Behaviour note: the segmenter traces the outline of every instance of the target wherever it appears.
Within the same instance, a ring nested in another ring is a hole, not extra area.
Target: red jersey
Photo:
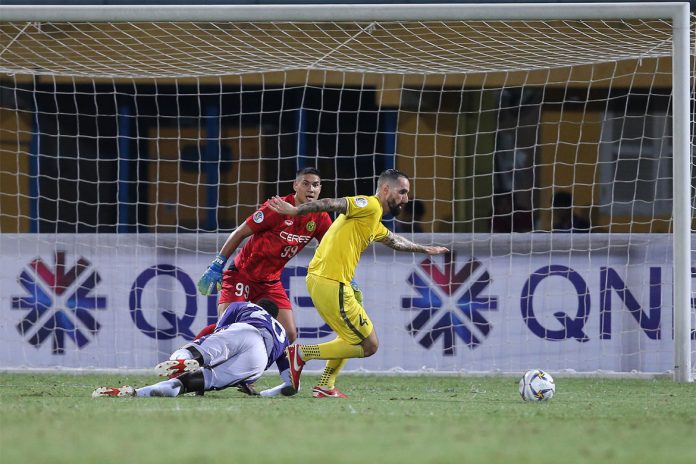
[[[254,233],[244,245],[234,259],[234,266],[249,276],[250,280],[258,282],[265,282],[279,280],[282,270],[289,260],[297,254],[313,238],[321,240],[332,223],[330,216],[325,212],[294,216],[281,215],[271,210],[266,201],[259,209],[246,219],[246,223]],[[295,205],[294,193],[282,198],[289,203]]]

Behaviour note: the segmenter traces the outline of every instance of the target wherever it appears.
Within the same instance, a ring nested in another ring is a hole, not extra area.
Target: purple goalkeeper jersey
[[[260,306],[249,302],[233,302],[227,308],[216,324],[215,331],[221,330],[232,324],[239,323],[246,323],[260,330],[262,335],[266,341],[268,356],[267,368],[275,362],[280,372],[289,367],[284,351],[288,344],[287,336],[282,325]]]

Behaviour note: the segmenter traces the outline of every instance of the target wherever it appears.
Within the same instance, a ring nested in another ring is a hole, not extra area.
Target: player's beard
[[[388,201],[388,205],[390,212],[393,216],[398,216],[402,210],[403,206],[402,204],[396,204],[398,203],[392,201]]]

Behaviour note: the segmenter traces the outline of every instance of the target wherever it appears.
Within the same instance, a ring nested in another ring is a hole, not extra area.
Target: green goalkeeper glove
[[[350,284],[355,296],[356,301],[361,305],[362,305],[363,301],[363,294],[362,292],[355,281],[356,280],[352,280]]]
[[[218,254],[201,277],[198,282],[197,286],[199,291],[202,295],[210,295],[215,287],[219,290],[221,287],[223,269],[227,259],[222,254]]]

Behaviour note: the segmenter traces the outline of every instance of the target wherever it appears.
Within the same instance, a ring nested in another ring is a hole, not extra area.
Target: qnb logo
[[[413,337],[423,346],[428,349],[442,337],[444,355],[454,355],[456,351],[456,342],[457,338],[464,342],[471,350],[482,344],[482,339],[488,336],[492,328],[491,323],[485,317],[483,311],[497,311],[497,298],[482,295],[483,291],[487,288],[491,281],[490,275],[483,267],[481,262],[473,258],[456,271],[456,254],[452,252],[444,255],[444,267],[440,268],[428,258],[421,262],[419,266],[424,275],[419,274],[418,269],[410,274],[408,281],[419,296],[402,298],[402,309],[420,311],[406,328]]]
[[[130,317],[141,332],[149,337],[159,340],[168,340],[181,336],[188,340],[194,339],[195,335],[191,328],[197,313],[197,293],[195,284],[192,280],[184,271],[177,267],[169,264],[161,264],[149,267],[136,278],[131,288],[129,299]],[[184,293],[184,313],[180,317],[175,310],[157,308],[144,303],[146,293],[158,300],[160,295],[165,302],[177,286],[181,286]],[[154,279],[159,277],[165,277],[173,280],[161,287]],[[161,324],[155,321],[162,318]]]
[[[90,295],[101,279],[98,272],[90,270],[91,263],[81,256],[71,268],[67,270],[64,250],[55,253],[55,265],[52,269],[40,258],[34,259],[29,265],[31,272],[24,269],[17,280],[28,295],[12,297],[12,309],[30,310],[16,327],[22,337],[28,337],[28,342],[38,347],[50,338],[52,343],[52,354],[64,354],[66,343],[66,337],[74,342],[81,349],[100,331],[100,325],[93,315],[94,310],[106,309],[106,298],[102,296]]]

